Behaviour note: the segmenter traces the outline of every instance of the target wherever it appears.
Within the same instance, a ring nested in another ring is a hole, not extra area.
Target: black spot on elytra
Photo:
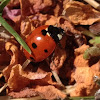
[[[38,47],[37,46],[35,43],[32,43],[32,46],[34,49]]]
[[[48,32],[44,29],[41,31],[43,33],[41,34],[45,36],[47,33]]]
[[[30,57],[30,59],[35,61],[33,57]]]
[[[46,53],[49,51],[46,49],[43,51]]]

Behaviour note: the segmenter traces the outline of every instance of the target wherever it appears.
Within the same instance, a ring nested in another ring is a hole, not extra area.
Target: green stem
[[[70,97],[69,100],[82,100],[80,99],[85,100],[94,100],[95,97],[93,96],[88,96],[86,97]]]
[[[31,54],[31,51],[27,44],[25,42],[19,35],[7,22],[0,16],[0,22],[2,25],[2,27],[3,25],[5,29],[15,37],[17,41],[21,44],[26,51]]]
[[[83,34],[92,38],[92,39],[89,40],[89,43],[95,45],[100,44],[100,36],[96,36],[88,30],[82,27],[79,27],[80,31],[82,31],[82,35]]]
[[[1,3],[3,0],[0,0]]]
[[[96,36],[88,30],[82,27],[81,26],[82,31],[82,35],[83,34],[90,37],[94,38]]]
[[[0,12],[1,14],[4,8],[8,3],[10,0],[0,0],[1,1],[0,6]]]

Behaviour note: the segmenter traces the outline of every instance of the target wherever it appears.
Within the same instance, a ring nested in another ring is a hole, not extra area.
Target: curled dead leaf
[[[9,80],[8,79],[10,75],[10,73],[12,66],[18,63],[18,48],[16,46],[9,42],[7,42],[6,45],[6,47],[5,47],[8,52],[10,53],[11,57],[10,65],[9,65],[3,70],[3,74],[5,78],[5,80]]]
[[[62,30],[63,28],[65,32],[70,31],[72,33],[77,34],[81,34],[81,32],[75,29],[74,25],[69,21],[68,20],[65,16],[59,16],[57,20],[57,22],[58,26],[62,27]]]
[[[85,96],[94,95],[94,94],[97,90],[99,87],[100,86],[97,86],[93,79],[94,75],[94,74],[91,69],[92,68],[86,67],[77,67],[74,74],[74,78],[76,82],[76,86],[74,91],[71,91],[73,92],[69,95],[74,96]]]
[[[66,14],[65,15],[70,21],[76,25],[80,24],[81,25],[90,25],[94,23],[95,22],[99,21],[100,19],[99,15],[100,17],[100,12],[92,8],[90,5],[84,4],[81,2],[76,1],[72,1],[72,2],[67,3],[65,7],[65,10]]]
[[[47,86],[37,87],[36,90],[41,97],[47,99],[51,100],[58,99],[64,99],[66,96],[66,94],[62,92],[53,86],[49,86],[51,85]]]
[[[19,92],[10,92],[8,95],[14,98],[22,98],[25,97],[23,98],[28,97],[40,96],[42,100],[42,97],[44,100],[44,98],[49,100],[58,99],[63,99],[67,96],[65,94],[53,86],[49,85],[47,86],[37,86],[37,87],[33,89],[34,88],[26,88],[22,90]]]
[[[16,65],[12,67],[10,74],[10,76],[7,83],[9,88],[10,88],[10,91],[13,91],[11,90],[15,91],[19,91],[27,86],[30,82],[30,80],[26,77],[23,75],[28,73],[26,73],[22,70],[22,66],[20,65]]]
[[[76,57],[74,61],[74,66],[77,67],[73,70],[71,79],[73,80],[73,78],[76,83],[75,88],[75,90],[69,95],[74,96],[83,96],[94,95],[94,94],[97,90],[99,87],[94,81],[94,76],[96,75],[100,76],[100,68],[97,66],[100,66],[100,63],[97,61],[98,62],[94,61],[88,60],[83,59],[83,54],[85,50],[89,47],[88,45],[84,45],[79,48],[75,50]]]
[[[32,15],[39,12],[48,13],[46,12],[50,11],[51,8],[55,6],[56,2],[53,0],[48,0],[50,1],[46,0],[43,1],[39,0],[29,0],[23,1],[25,0],[19,0],[20,2],[22,15],[23,17],[29,15],[27,16]],[[26,14],[26,12],[27,12],[27,13]]]
[[[6,82],[7,81],[10,75],[11,70],[14,65],[20,63],[22,64],[25,59],[24,55],[23,55],[22,51],[19,51],[19,48],[14,44],[16,43],[7,42],[5,45],[6,51],[10,54],[11,58],[10,64],[3,70],[3,74],[5,78]],[[19,58],[20,53],[21,55]]]
[[[35,73],[31,72],[23,71],[22,66],[20,64],[16,64],[16,65],[12,67],[10,74],[10,76],[7,83],[8,83],[8,87],[10,88],[10,91],[21,91],[19,90],[23,89],[28,86],[30,87],[34,87],[33,88],[39,85],[39,86],[52,85],[58,88],[64,87],[62,86],[61,86],[55,82],[53,82],[51,76],[52,75],[49,71],[49,73]]]
[[[89,28],[90,32],[91,32],[95,35],[100,35],[100,22],[99,22],[97,23],[96,23],[90,26]]]
[[[21,22],[21,28],[20,26],[22,36],[27,37],[27,35],[31,34],[35,28],[36,28],[42,25],[55,25],[57,22],[57,17],[51,15],[45,14],[46,15],[40,14],[36,14],[34,15],[26,17],[28,18],[23,18]]]
[[[14,98],[25,98],[25,96],[28,100],[29,97],[33,97],[38,95],[38,94],[35,90],[35,89],[26,88],[18,92],[10,92],[8,95]]]
[[[10,0],[10,1],[7,6],[10,8],[16,7],[20,5],[19,0]]]
[[[5,47],[5,39],[1,38],[0,38],[0,69],[3,69],[1,67],[4,66],[5,66],[9,65],[10,61],[10,57],[8,53],[6,52]]]
[[[56,70],[57,71],[63,66],[64,62],[66,59],[67,55],[65,49],[62,48],[62,50],[58,45],[56,49],[55,48],[54,56],[51,63],[50,62],[50,67],[52,70]]]
[[[84,46],[83,44],[80,48],[76,48],[75,51],[75,53],[76,57],[74,61],[74,66],[77,67],[87,67],[89,63],[89,61],[84,59],[83,56],[83,54],[88,47],[89,49],[89,45],[84,44]]]

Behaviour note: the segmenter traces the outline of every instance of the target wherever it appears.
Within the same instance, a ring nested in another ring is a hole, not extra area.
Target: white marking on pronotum
[[[48,34],[48,28],[45,29],[47,32],[46,34],[49,36],[50,36],[49,32]]]
[[[60,34],[57,35],[58,37],[60,41],[62,39],[62,35]]]
[[[50,36],[50,35],[47,31],[47,35]]]
[[[48,28],[47,28],[44,30],[48,31]]]

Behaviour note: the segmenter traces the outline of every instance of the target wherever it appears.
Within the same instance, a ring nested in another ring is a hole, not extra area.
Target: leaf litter
[[[34,29],[42,25],[56,25],[59,27],[63,28],[65,32],[64,38],[60,41],[62,46],[62,50],[57,44],[57,46],[54,52],[55,54],[53,60],[51,54],[48,58],[41,62],[37,63],[31,62],[23,71],[22,65],[27,58],[24,55],[22,46],[19,45],[16,40],[12,37],[11,36],[9,40],[3,41],[2,42],[3,37],[0,37],[1,41],[0,42],[1,43],[0,50],[0,67],[4,66],[1,64],[5,63],[6,67],[3,68],[2,73],[6,83],[7,83],[7,88],[8,92],[6,94],[14,98],[16,98],[40,96],[45,99],[57,99],[62,98],[62,99],[66,98],[66,92],[62,91],[66,89],[65,86],[72,86],[73,84],[73,89],[68,94],[73,97],[74,96],[93,96],[95,92],[99,89],[99,86],[94,82],[93,78],[95,75],[99,77],[100,77],[100,70],[99,65],[100,67],[99,58],[96,56],[98,55],[94,56],[95,52],[95,50],[92,56],[89,55],[90,51],[88,54],[90,58],[88,59],[84,59],[83,56],[85,51],[89,48],[91,48],[90,42],[88,41],[92,39],[90,37],[83,34],[79,26],[83,27],[89,30],[93,35],[94,33],[94,37],[98,35],[99,36],[100,31],[99,33],[100,12],[95,9],[88,4],[86,4],[83,2],[78,1],[62,0],[41,0],[25,0],[27,1],[21,0],[11,0],[9,4],[5,7],[3,12],[3,16],[6,20],[19,34],[24,40],[28,37],[27,36],[31,34]],[[63,84],[63,85],[59,84],[55,81],[51,72],[51,69],[56,71],[58,74]],[[4,41],[4,45],[3,46],[1,45]],[[99,48],[99,44],[97,44],[98,49]]]

